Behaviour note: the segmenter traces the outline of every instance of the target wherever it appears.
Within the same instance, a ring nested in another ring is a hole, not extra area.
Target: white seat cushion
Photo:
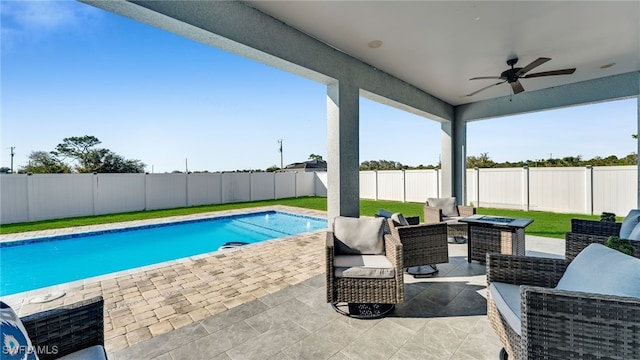
[[[336,277],[355,278],[372,278],[387,279],[395,277],[395,270],[392,263],[383,255],[336,255],[334,258],[334,268]]]
[[[107,359],[106,355],[105,350],[102,345],[96,345],[89,347],[67,355],[57,359],[59,360],[105,360]]]
[[[465,218],[461,216],[443,216],[442,222],[453,223],[458,223],[459,220]]]
[[[521,303],[520,286],[518,285],[509,284],[498,282],[492,282],[489,288],[491,296],[499,312],[512,329],[519,335],[521,335]]]
[[[620,296],[626,296],[640,298],[640,259],[625,254],[600,244],[593,243],[581,251],[569,265],[558,283],[556,289]]]
[[[334,235],[337,240],[336,245],[337,254],[370,255],[380,255],[384,254],[383,224],[385,218],[356,218],[337,216],[334,221]]]
[[[428,198],[427,201],[428,205],[442,210],[442,215],[447,217],[458,216],[459,215],[456,203],[456,197],[449,197],[447,198]]]

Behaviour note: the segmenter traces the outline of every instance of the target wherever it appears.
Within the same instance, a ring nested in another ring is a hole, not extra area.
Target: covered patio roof
[[[441,122],[442,132],[442,194],[451,194],[464,201],[466,145],[466,124],[472,121],[522,113],[638,96],[640,92],[640,3],[635,1],[567,2],[516,1],[449,2],[287,1],[81,1],[230,52],[327,84],[328,160],[328,210],[330,219],[337,215],[358,216],[359,119],[358,98],[362,96]],[[514,95],[508,83],[493,86],[472,96],[465,96],[502,79],[468,80],[474,77],[499,75],[509,68],[505,60],[519,58],[516,67],[523,67],[539,58],[552,58],[528,74],[576,67],[572,75],[536,77],[519,80],[526,91]]]

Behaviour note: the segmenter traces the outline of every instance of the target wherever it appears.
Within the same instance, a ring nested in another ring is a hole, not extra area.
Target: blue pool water
[[[215,251],[226,242],[238,241],[252,243],[327,228],[327,220],[273,211],[244,215],[240,215],[124,229],[102,231],[78,235],[71,235],[0,244],[0,295],[6,295],[143,266]]]

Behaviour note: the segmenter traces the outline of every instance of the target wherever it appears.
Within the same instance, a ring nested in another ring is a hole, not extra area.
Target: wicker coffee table
[[[496,253],[518,255],[525,255],[525,227],[532,223],[532,219],[498,217],[482,215],[474,215],[458,221],[468,223],[468,262],[474,260],[482,262],[486,262],[486,253]]]

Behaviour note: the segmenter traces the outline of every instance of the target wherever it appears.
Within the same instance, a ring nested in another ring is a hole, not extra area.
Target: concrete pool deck
[[[411,359],[415,358],[480,359],[496,358],[501,346],[486,320],[486,282],[483,264],[466,262],[466,244],[449,244],[450,262],[439,266],[440,272],[435,278],[417,279],[405,274],[406,302],[399,305],[392,316],[379,320],[355,320],[338,315],[325,302],[324,277],[324,230],[310,233],[259,243],[229,251],[211,253],[39,290],[7,296],[1,299],[16,309],[21,316],[100,295],[105,299],[105,345],[111,359],[178,359],[182,358],[261,359],[331,358],[336,359]],[[325,212],[282,206],[271,206],[176,217],[172,221],[268,210],[277,210],[325,218]],[[564,240],[527,236],[527,249],[559,254],[564,251]],[[56,290],[67,291],[67,296],[44,304],[29,304],[28,299]],[[82,229],[66,229],[74,232],[118,228],[123,224],[109,224]],[[138,221],[135,225],[164,222],[168,219]],[[49,231],[57,235],[69,232],[62,229]],[[29,237],[50,236],[40,231]],[[19,237],[7,235],[0,238],[5,241]],[[30,234],[20,234],[25,239]]]

